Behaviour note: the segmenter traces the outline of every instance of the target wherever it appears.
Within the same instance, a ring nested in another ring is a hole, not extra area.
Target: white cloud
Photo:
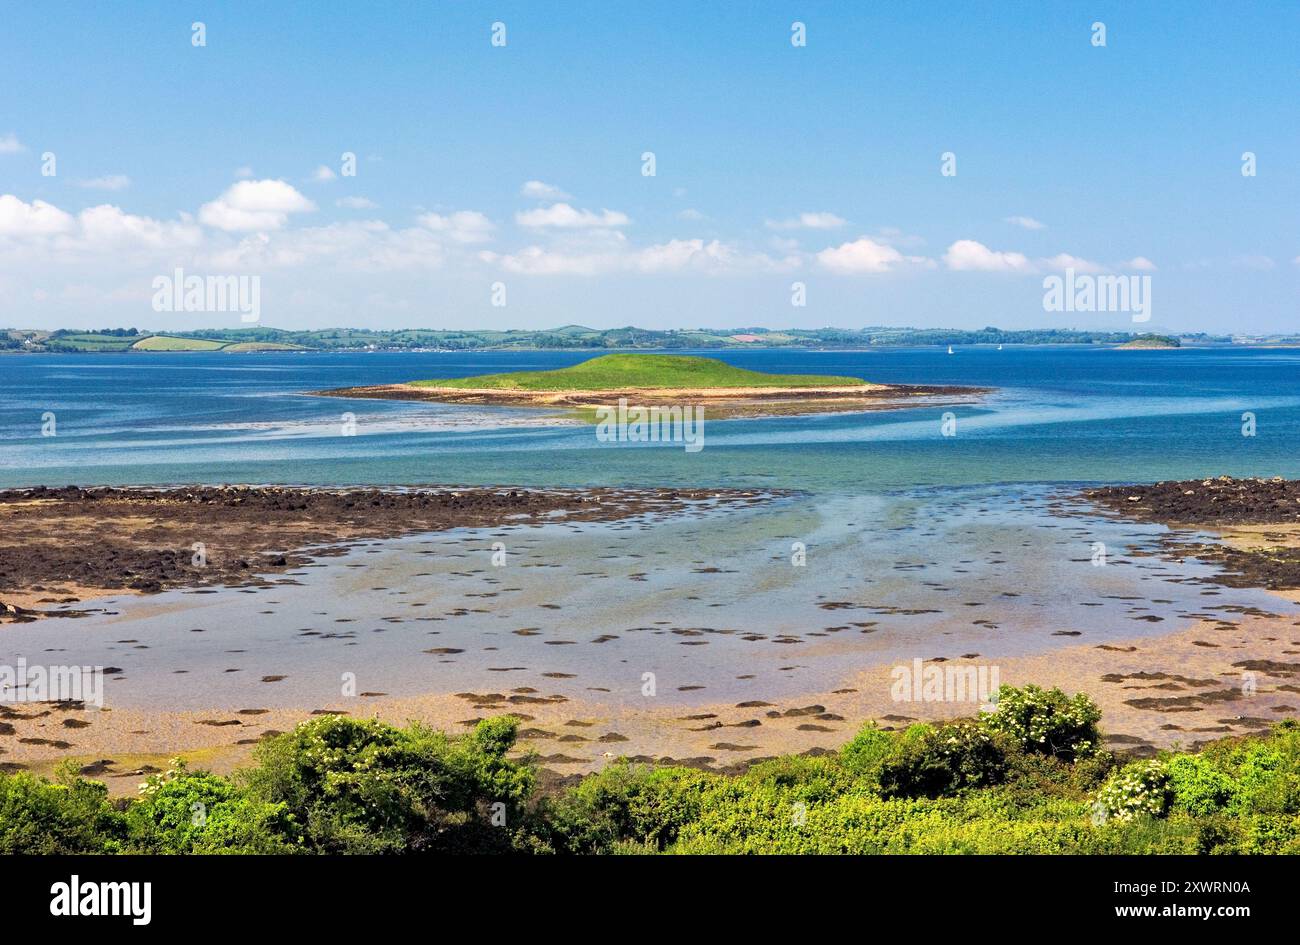
[[[846,220],[830,212],[804,212],[793,218],[780,221],[766,220],[766,226],[771,229],[783,230],[790,229],[831,229],[840,227],[848,224]]]
[[[575,275],[590,276],[611,272],[631,272],[649,274],[675,272],[721,273],[736,271],[776,271],[796,267],[799,260],[791,258],[776,260],[763,254],[747,254],[717,240],[707,242],[701,239],[673,240],[639,249],[631,249],[617,243],[602,251],[564,251],[531,246],[510,255],[484,251],[478,255],[482,261],[499,266],[509,272],[530,275]]]
[[[312,173],[311,178],[314,182],[333,182],[337,177],[336,173],[329,167],[322,164],[317,167]]]
[[[949,269],[961,271],[1007,271],[1026,272],[1034,269],[1027,258],[1021,253],[995,251],[974,240],[958,240],[949,247],[943,258]]]
[[[421,227],[394,230],[381,221],[354,221],[317,227],[306,227],[273,233],[259,233],[246,236],[237,245],[220,248],[200,258],[202,264],[224,271],[255,271],[263,269],[325,266],[332,270],[368,272],[440,268],[446,260],[446,249],[434,233]]]
[[[1122,264],[1120,268],[1123,268],[1140,271],[1153,271],[1157,269],[1156,265],[1149,259],[1143,256],[1137,256],[1132,259]]]
[[[44,201],[38,199],[29,204],[10,194],[0,195],[0,237],[19,237],[45,236],[72,231],[74,227],[73,217],[64,211]]]
[[[949,269],[957,271],[1013,272],[1032,273],[1041,271],[1058,272],[1071,269],[1078,273],[1095,274],[1110,272],[1113,268],[1154,269],[1154,264],[1142,257],[1115,267],[1071,254],[1062,252],[1050,257],[1032,259],[1019,252],[994,250],[977,241],[971,240],[960,240],[953,243],[944,254],[943,261]]]
[[[1029,216],[1018,215],[1006,217],[1004,222],[1021,227],[1027,230],[1041,230],[1045,228],[1045,224]]]
[[[253,168],[246,165],[240,167],[235,170],[235,177],[239,179],[246,179],[254,177],[255,175]]]
[[[485,215],[477,211],[462,210],[443,215],[436,213],[427,213],[417,218],[421,225],[432,231],[442,234],[459,243],[476,243],[488,241],[494,226]]]
[[[1053,257],[1047,258],[1040,261],[1043,268],[1050,270],[1062,271],[1071,268],[1077,272],[1091,274],[1104,272],[1106,267],[1098,263],[1065,253],[1060,253]]]
[[[117,174],[88,179],[75,180],[76,185],[85,189],[115,191],[127,190],[131,183],[130,178],[125,175]]]
[[[650,246],[633,254],[633,267],[639,271],[647,273],[691,269],[707,271],[730,268],[739,262],[739,253],[716,239],[706,243],[702,239],[680,240],[673,239],[663,244]]]
[[[602,209],[600,213],[584,209],[577,209],[566,203],[557,203],[548,207],[520,212],[515,215],[516,222],[523,226],[534,228],[554,227],[559,228],[605,228],[626,226],[631,222],[627,215],[621,212]]]
[[[336,200],[336,206],[343,208],[360,210],[377,209],[378,205],[369,199],[361,196],[348,196]]]
[[[215,200],[200,207],[199,218],[205,224],[226,231],[262,231],[280,229],[291,214],[316,210],[315,204],[283,180],[266,179],[257,181],[245,180],[234,184]]]
[[[690,222],[701,222],[708,219],[706,215],[694,208],[685,208],[677,214],[678,218]]]
[[[1271,257],[1263,255],[1243,255],[1233,259],[1233,265],[1237,267],[1257,271],[1266,271],[1274,269],[1276,265],[1275,261]]]
[[[825,268],[831,271],[843,274],[878,273],[887,272],[905,262],[906,258],[896,248],[866,237],[862,237],[854,241],[844,243],[837,247],[827,248],[816,254],[817,261]]]
[[[537,180],[529,180],[522,185],[520,192],[522,196],[532,199],[547,200],[565,200],[571,197],[559,188]]]
[[[0,136],[0,154],[14,154],[23,152],[27,149],[19,140],[15,134],[10,133]]]
[[[105,204],[85,209],[75,216],[44,201],[35,200],[28,204],[12,194],[0,195],[0,239],[12,244],[7,252],[16,253],[23,247],[23,260],[64,262],[94,252],[115,252],[125,249],[171,249],[197,246],[202,240],[201,230],[187,217],[171,222],[128,214],[116,206]]]
[[[83,210],[77,217],[83,239],[96,248],[130,245],[164,249],[182,246],[197,246],[203,236],[198,227],[185,218],[179,222],[168,222],[126,213],[118,207],[106,204]]]
[[[533,275],[593,275],[604,269],[613,268],[615,257],[609,254],[585,253],[569,253],[550,251],[538,246],[529,246],[515,253],[503,255],[487,251],[480,254],[480,259],[485,262],[499,265],[508,272]]]

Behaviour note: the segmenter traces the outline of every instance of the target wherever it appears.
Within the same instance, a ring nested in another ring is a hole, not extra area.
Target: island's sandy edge
[[[682,388],[633,387],[592,391],[570,389],[541,391],[510,389],[440,387],[400,383],[330,389],[309,392],[312,396],[410,401],[483,406],[546,408],[558,410],[588,410],[627,401],[629,405],[652,406],[701,406],[717,419],[745,417],[752,418],[814,412],[854,412],[902,408],[945,401],[952,403],[970,402],[989,392],[990,388],[948,385],[893,385],[873,384],[795,388],[771,387],[716,387]]]

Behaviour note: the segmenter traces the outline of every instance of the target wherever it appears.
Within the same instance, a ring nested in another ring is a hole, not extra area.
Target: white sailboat
[[[948,346],[947,353],[950,355],[954,354],[954,352],[952,346],[950,346],[952,345]]]

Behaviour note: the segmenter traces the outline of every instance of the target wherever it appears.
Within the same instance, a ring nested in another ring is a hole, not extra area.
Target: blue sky
[[[237,314],[155,312],[150,281],[160,273],[259,275],[264,323],[279,326],[537,327],[567,323],[661,327],[869,325],[1133,327],[1127,312],[1045,312],[1043,278],[1061,270],[1151,277],[1152,328],[1216,332],[1300,331],[1300,3],[1235,4],[1042,2],[1021,4],[695,3],[75,4],[5,5],[0,51],[0,325],[19,327],[134,325],[156,329],[238,325]],[[807,46],[791,46],[792,22],[806,23]],[[206,24],[207,46],[191,45],[192,22]],[[1256,154],[1257,176],[1241,175],[1244,151]],[[956,176],[940,174],[942,153],[956,154]],[[341,174],[343,152],[357,155],[356,177]],[[490,43],[493,22],[505,23],[506,46]],[[806,306],[791,305],[793,282],[806,285]],[[655,152],[656,175],[642,175],[643,152]],[[1106,47],[1091,44],[1096,21],[1106,24]],[[505,284],[506,305],[491,305],[493,283]],[[44,153],[55,154],[56,175],[41,175]]]

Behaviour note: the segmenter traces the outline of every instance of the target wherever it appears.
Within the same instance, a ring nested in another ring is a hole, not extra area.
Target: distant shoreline
[[[257,353],[268,351],[410,351],[435,352],[506,351],[564,351],[583,352],[705,350],[728,351],[769,350],[853,351],[901,347],[1082,345],[1102,348],[1161,338],[1179,346],[1241,346],[1230,337],[1199,333],[1159,336],[1149,332],[1046,329],[1001,330],[993,327],[979,330],[872,327],[857,329],[707,329],[655,330],[636,328],[594,329],[579,326],[537,330],[369,329],[339,328],[292,330],[267,327],[196,329],[185,332],[159,332],[129,328],[89,331],[68,330],[0,329],[0,353],[194,352]],[[1267,336],[1250,341],[1275,345],[1300,344],[1300,337]]]
[[[837,346],[775,344],[771,345],[752,344],[723,347],[614,347],[606,348],[503,345],[468,348],[444,347],[353,347],[313,348],[301,346],[282,346],[232,345],[199,349],[110,349],[96,350],[0,348],[0,356],[31,354],[127,354],[140,355],[171,354],[302,354],[431,353],[462,354],[516,352],[536,354],[544,352],[597,354],[621,352],[707,352],[774,351],[833,353],[875,352],[893,350],[944,349],[948,343],[920,342]],[[951,343],[955,349],[1024,348],[1044,349],[1141,350],[1287,350],[1300,348],[1300,343],[1185,343],[1177,347],[1067,341],[1063,342],[1022,343],[1008,342]]]

